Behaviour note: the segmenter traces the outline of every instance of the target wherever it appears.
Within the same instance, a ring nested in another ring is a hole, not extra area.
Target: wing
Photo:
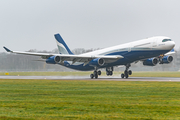
[[[12,51],[9,49],[5,47],[3,47],[7,52],[19,54],[28,55],[37,56],[41,56],[42,59],[47,59],[53,56],[57,56],[60,57],[61,61],[61,62],[68,61],[72,61],[72,65],[73,64],[76,62],[83,62],[85,66],[87,64],[92,60],[97,58],[101,58],[106,60],[106,63],[110,63],[118,60],[124,58],[123,56],[119,55],[108,55],[104,56],[100,55],[75,55],[65,54],[61,54],[45,53],[40,53],[26,52],[16,51]]]

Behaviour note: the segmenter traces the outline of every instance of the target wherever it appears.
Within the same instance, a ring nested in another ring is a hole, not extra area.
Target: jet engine
[[[167,64],[172,62],[173,61],[173,57],[171,56],[165,56],[164,58],[163,56],[162,63],[163,63]]]
[[[61,58],[58,56],[53,56],[49,57],[47,60],[46,58],[46,63],[51,64],[56,64],[61,62]]]
[[[90,66],[103,66],[105,62],[105,60],[101,58],[98,58],[91,60],[89,63]]]
[[[158,63],[158,59],[156,58],[152,58],[145,60],[143,63],[143,65],[148,66],[154,66]]]

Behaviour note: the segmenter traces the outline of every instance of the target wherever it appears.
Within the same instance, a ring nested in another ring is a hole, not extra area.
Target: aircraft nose
[[[169,41],[168,45],[172,50],[174,48],[175,44],[175,42],[173,41]]]
[[[171,41],[172,46],[174,49],[175,43],[174,41]]]

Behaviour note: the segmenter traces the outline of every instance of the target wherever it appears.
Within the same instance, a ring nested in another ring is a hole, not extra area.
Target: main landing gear
[[[107,67],[106,70],[106,75],[108,76],[112,76],[113,74],[113,67]]]
[[[125,69],[124,73],[121,74],[121,78],[128,78],[130,74],[131,75],[132,75],[132,71],[130,70],[128,70],[131,65],[129,64],[126,65],[126,71]]]
[[[127,70],[129,69],[131,65],[129,64],[126,65],[126,71],[125,69],[124,73],[121,74],[121,78],[128,78],[130,74],[131,75],[132,75],[132,71],[131,70]],[[97,79],[100,74],[101,76],[101,71],[99,71],[101,70],[97,71],[96,67],[94,71],[91,75],[90,73],[90,78],[93,79],[93,78]],[[107,68],[106,69],[106,75],[108,76],[112,76],[113,74],[113,67],[109,67]]]
[[[101,76],[101,71],[99,70],[100,71],[95,70],[93,73],[93,74],[90,75],[90,78],[93,79],[93,78],[97,79],[100,74]]]

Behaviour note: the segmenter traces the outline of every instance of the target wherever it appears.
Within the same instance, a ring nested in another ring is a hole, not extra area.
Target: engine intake
[[[59,63],[61,60],[62,59],[58,56],[54,56],[56,57],[54,59],[56,63]]]
[[[103,66],[105,62],[105,60],[101,58],[98,58],[91,60],[89,63],[90,66]]]
[[[58,56],[53,56],[49,57],[47,60],[46,58],[46,63],[51,64],[56,64],[61,62],[61,58]]]
[[[156,58],[149,58],[151,59],[147,59],[147,60],[143,62],[143,65],[148,66],[153,66],[157,65],[158,61],[158,59]]]
[[[173,61],[173,57],[171,56],[165,56],[164,58],[163,56],[162,62],[166,64],[168,64],[172,62]]]

